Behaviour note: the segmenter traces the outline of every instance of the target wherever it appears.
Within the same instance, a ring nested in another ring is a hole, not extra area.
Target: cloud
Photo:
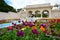
[[[16,8],[21,8],[27,5],[37,4],[41,3],[39,4],[43,3],[47,3],[46,2],[45,0],[40,1],[42,0],[10,0],[11,3],[12,1],[12,6]]]
[[[43,4],[43,3],[51,3],[51,4],[54,4],[54,3],[60,3],[60,0],[57,1],[57,0],[9,0],[10,1],[10,3],[7,3],[15,8],[18,9],[18,8],[23,8],[24,6],[26,6],[26,5],[32,5],[32,4]],[[11,3],[11,4],[10,4]]]

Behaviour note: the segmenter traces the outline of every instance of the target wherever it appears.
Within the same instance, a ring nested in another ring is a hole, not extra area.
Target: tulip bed
[[[0,29],[0,40],[60,40],[60,19],[59,21],[57,20],[48,20],[48,23],[47,21],[45,22],[41,22],[41,20],[38,21],[36,20],[33,22],[22,21],[22,24],[17,25],[13,23],[12,22],[13,26],[10,26],[7,28]],[[19,21],[18,21],[19,23],[21,22]]]
[[[6,23],[10,23],[5,20],[0,20],[0,24]]]

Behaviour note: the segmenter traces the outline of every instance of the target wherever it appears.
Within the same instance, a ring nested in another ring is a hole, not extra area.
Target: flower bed
[[[7,23],[8,23],[5,19],[4,20],[0,20],[0,24]]]
[[[13,23],[11,23],[15,26],[10,26],[7,28],[0,29],[0,40],[60,40],[59,37],[60,39],[60,21],[58,22],[57,23],[58,19],[57,21],[55,20],[48,20],[48,23],[47,21],[45,22],[41,22],[41,20],[38,21],[36,20],[33,22],[22,21],[22,24],[17,25]],[[19,23],[21,22],[19,21],[18,21]]]

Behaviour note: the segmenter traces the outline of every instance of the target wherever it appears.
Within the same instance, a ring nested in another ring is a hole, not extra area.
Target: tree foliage
[[[0,12],[8,12],[9,11],[16,12],[16,10],[12,7],[6,4],[7,3],[3,0],[0,0]]]

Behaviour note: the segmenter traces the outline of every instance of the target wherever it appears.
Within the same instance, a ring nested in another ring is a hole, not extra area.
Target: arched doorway
[[[37,17],[41,17],[40,11],[38,10],[35,11],[35,16]]]
[[[28,11],[29,15],[30,18],[32,15],[32,11]]]
[[[48,10],[44,10],[42,13],[42,17],[49,17],[49,11]]]

